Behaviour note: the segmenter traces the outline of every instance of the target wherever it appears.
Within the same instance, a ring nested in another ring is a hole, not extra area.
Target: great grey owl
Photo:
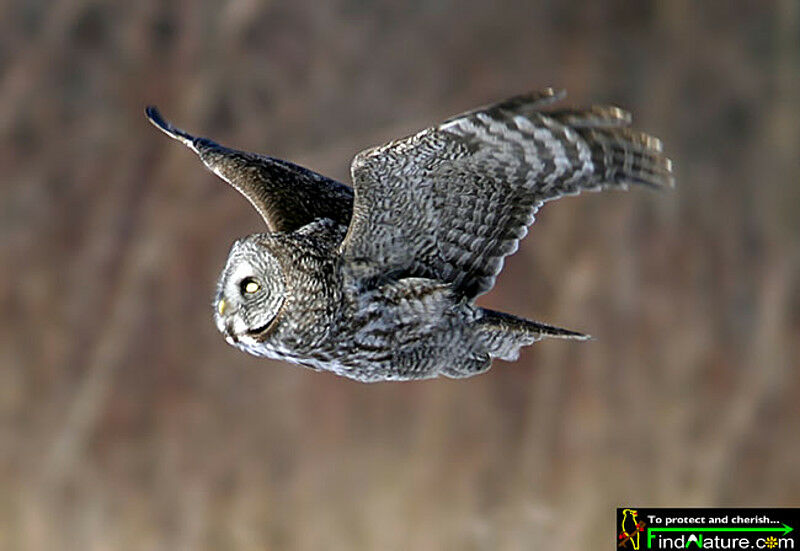
[[[491,289],[507,255],[514,253],[543,202],[587,190],[626,188],[630,183],[656,187],[673,185],[671,166],[658,139],[629,129],[630,115],[617,107],[595,106],[585,109],[555,109],[548,107],[565,94],[548,88],[462,114],[406,138],[363,151],[351,162],[352,188],[287,161],[226,148],[206,138],[197,138],[169,124],[153,106],[145,110],[150,122],[194,151],[208,168],[243,194],[262,216],[269,230],[235,241],[220,278],[215,299],[215,322],[229,343],[251,354],[284,360],[365,382],[471,376],[487,371],[493,358],[516,360],[520,349],[545,337],[585,339],[587,335],[475,306],[475,297]]]

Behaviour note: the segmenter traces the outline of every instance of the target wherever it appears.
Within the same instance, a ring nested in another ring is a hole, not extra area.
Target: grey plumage
[[[234,244],[217,288],[215,322],[230,343],[252,354],[282,359],[363,381],[420,379],[439,376],[466,377],[488,370],[493,358],[516,359],[519,349],[545,337],[584,339],[586,335],[475,306],[475,297],[491,289],[507,255],[514,253],[543,202],[584,191],[640,184],[657,187],[673,184],[671,166],[656,138],[629,129],[630,115],[617,107],[597,106],[582,110],[544,110],[564,95],[547,89],[467,112],[411,136],[357,154],[351,166],[355,195],[349,187],[286,161],[225,148],[205,138],[196,138],[166,123],[154,108],[147,108],[147,115],[158,128],[192,148],[209,168],[232,185],[253,203],[271,232],[248,236]]]

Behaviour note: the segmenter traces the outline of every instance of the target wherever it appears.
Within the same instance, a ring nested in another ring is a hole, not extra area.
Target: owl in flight
[[[365,382],[472,376],[489,370],[492,359],[515,360],[521,348],[546,337],[585,339],[587,335],[476,306],[475,298],[491,289],[507,255],[514,253],[543,202],[589,190],[628,187],[630,183],[656,187],[673,185],[671,166],[658,139],[629,129],[630,115],[617,107],[595,106],[585,109],[559,109],[550,107],[565,94],[548,88],[467,112],[413,135],[357,154],[350,166],[353,188],[284,160],[227,148],[205,138],[197,138],[169,124],[153,106],[145,111],[153,125],[193,150],[208,168],[244,195],[264,219],[268,230],[235,241],[218,283],[214,305],[216,325],[230,344],[254,355],[284,360]]]

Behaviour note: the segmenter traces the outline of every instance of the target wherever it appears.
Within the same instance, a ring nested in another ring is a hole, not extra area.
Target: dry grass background
[[[800,505],[800,222],[800,6],[795,0],[706,2],[415,1],[411,2],[107,1],[0,1],[0,16],[0,341],[0,548],[12,550],[377,549],[610,549],[615,505]],[[196,158],[146,124],[141,108],[153,102],[180,125],[229,144],[294,160],[345,180],[353,153],[481,103],[544,85],[565,86],[573,103],[614,102],[633,111],[638,126],[662,137],[676,164],[679,187],[674,192],[589,195],[550,204],[483,304],[593,333],[589,344],[546,342],[527,350],[517,364],[501,364],[475,380],[368,386],[246,356],[225,344],[212,325],[211,292],[232,240],[262,227],[247,203],[202,168]]]

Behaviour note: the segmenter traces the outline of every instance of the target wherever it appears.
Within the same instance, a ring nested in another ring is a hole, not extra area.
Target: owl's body
[[[252,235],[234,244],[231,256],[234,261],[225,271],[233,275],[249,255],[269,255],[277,260],[286,276],[285,299],[268,331],[259,326],[253,335],[226,325],[226,317],[236,305],[226,301],[226,312],[216,315],[217,325],[231,344],[251,354],[287,361],[364,381],[420,379],[445,375],[461,377],[477,374],[489,368],[492,357],[514,358],[519,347],[538,339],[543,329],[555,332],[559,330],[480,308],[462,300],[450,285],[429,278],[410,277],[374,282],[365,282],[353,274],[337,255],[336,249],[344,236],[347,227],[328,219],[312,223],[297,232]],[[222,284],[218,292],[217,305],[226,293]]]
[[[245,195],[262,215],[271,231],[246,237],[234,244],[219,283],[215,301],[217,326],[231,344],[251,354],[289,361],[366,382],[468,376],[487,371],[493,358],[516,359],[519,349],[545,337],[582,338],[586,335],[475,306],[474,299],[491,288],[506,256],[514,252],[542,202],[584,190],[640,183],[656,186],[671,183],[670,166],[655,138],[628,130],[629,115],[614,107],[542,112],[543,107],[558,97],[549,89],[467,113],[407,138],[360,153],[353,162],[354,194],[347,186],[287,162],[224,148],[209,140],[194,137],[167,124],[152,107],[147,114],[158,127],[195,150],[207,166]]]

